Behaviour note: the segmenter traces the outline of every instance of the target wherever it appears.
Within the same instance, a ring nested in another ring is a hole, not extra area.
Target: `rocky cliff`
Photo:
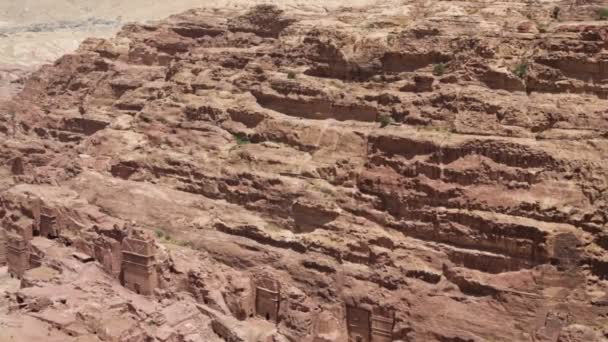
[[[18,339],[30,331],[52,327],[58,341],[349,341],[394,341],[604,341],[608,336],[608,26],[601,1],[412,1],[373,7],[283,10],[266,4],[244,11],[195,9],[153,24],[129,24],[113,39],[88,39],[74,52],[35,72],[12,102],[3,105],[7,114],[0,122],[1,223],[6,230],[42,226],[42,214],[56,218],[59,233],[49,241],[34,236],[32,245],[43,251],[42,266],[28,271],[7,303],[12,308],[3,315],[10,333]],[[153,297],[141,297],[123,288],[96,264],[72,265],[71,251],[92,255],[88,242],[129,230],[132,224],[154,232],[161,247],[158,258],[159,287]],[[48,301],[58,287],[70,295]],[[60,320],[61,312],[76,313],[72,320]],[[124,319],[113,323],[111,313]]]

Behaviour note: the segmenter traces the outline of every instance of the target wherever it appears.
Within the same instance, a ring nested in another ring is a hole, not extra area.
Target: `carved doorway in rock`
[[[371,338],[372,342],[392,342],[392,332],[395,322],[395,315],[394,311],[377,309],[373,313],[371,317]]]
[[[347,306],[346,309],[347,329],[348,329],[349,342],[371,342],[370,312],[364,309],[351,306]]]
[[[278,292],[263,288],[259,287],[256,290],[256,313],[267,320],[271,321],[278,322],[279,306]]]
[[[41,214],[40,219],[40,221],[39,232],[41,236],[49,238],[53,238],[57,237],[56,224],[56,217],[51,215]]]

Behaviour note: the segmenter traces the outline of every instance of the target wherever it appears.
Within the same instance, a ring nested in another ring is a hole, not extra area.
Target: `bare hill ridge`
[[[154,23],[125,25],[114,39],[89,38],[75,51],[33,73],[14,100],[1,105],[6,115],[0,119],[0,260],[9,266],[0,270],[0,339],[62,341],[373,341],[605,341],[608,336],[608,90],[608,26],[601,2],[404,1],[366,7],[316,9],[263,6],[193,9]]]
[[[90,37],[109,38],[115,35],[124,24],[131,22],[147,22],[165,18],[170,15],[182,12],[191,8],[203,6],[208,9],[221,9],[242,10],[260,3],[272,3],[297,11],[301,10],[322,13],[346,5],[350,7],[374,6],[390,6],[390,2],[374,0],[351,0],[346,3],[342,0],[212,0],[176,0],[170,1],[148,0],[32,0],[14,1],[0,1],[0,101],[9,98],[21,89],[21,79],[43,64],[51,63],[66,53],[73,53],[82,41]],[[395,5],[401,2],[392,0]]]

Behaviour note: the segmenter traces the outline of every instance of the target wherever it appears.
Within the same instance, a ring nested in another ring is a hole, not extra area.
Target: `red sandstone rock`
[[[0,340],[10,335],[20,341],[276,341],[601,341],[607,338],[605,297],[608,292],[608,209],[607,78],[603,24],[588,22],[594,15],[589,6],[562,7],[559,24],[550,20],[554,4],[437,1],[427,5],[412,1],[364,9],[318,10],[310,7],[294,11],[263,5],[246,10],[192,10],[156,23],[126,25],[116,39],[87,39],[77,51],[32,74],[12,103],[1,106],[15,111],[15,117],[0,117],[0,266],[0,295]],[[552,25],[537,35],[535,19]]]

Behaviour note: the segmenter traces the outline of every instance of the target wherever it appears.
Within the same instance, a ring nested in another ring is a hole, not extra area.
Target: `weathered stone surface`
[[[0,311],[0,322],[24,322],[0,328],[0,332],[40,340],[28,331],[52,331],[52,341],[104,340],[111,341],[448,341],[601,341],[607,334],[605,297],[608,292],[608,142],[606,70],[606,24],[595,20],[594,5],[569,6],[565,2],[391,1],[371,7],[334,8],[261,6],[249,8],[196,9],[150,24],[127,24],[116,38],[87,40],[79,49],[32,74],[9,106],[17,115],[0,119],[0,226],[23,241],[29,257],[8,254],[9,271],[23,278],[21,287],[0,300],[11,312]]]

